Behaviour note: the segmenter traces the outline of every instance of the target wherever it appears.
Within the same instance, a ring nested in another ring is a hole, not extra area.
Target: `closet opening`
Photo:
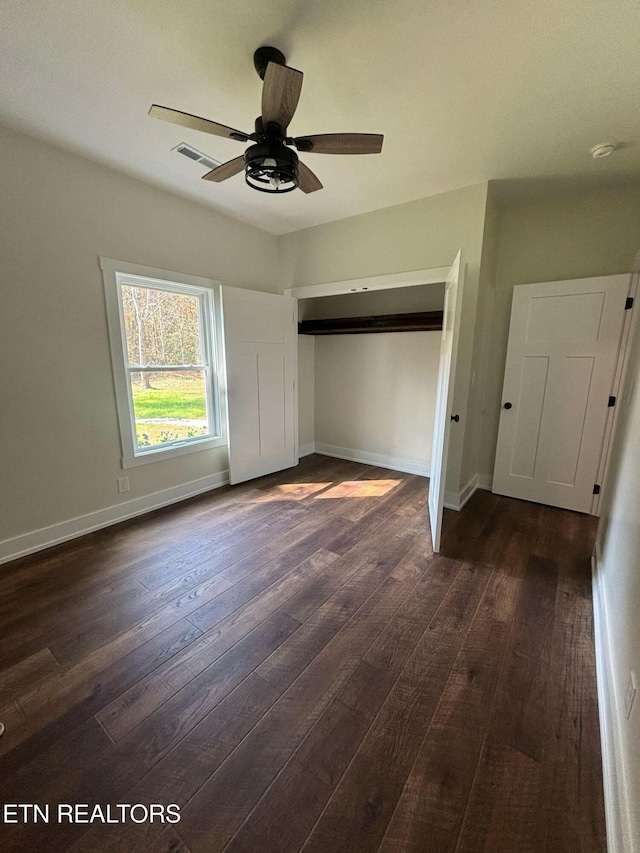
[[[298,299],[298,419],[299,457],[314,452],[429,477],[430,473],[445,286],[443,282],[380,290],[361,289],[355,292]]]
[[[359,327],[356,334],[326,334],[312,335],[314,343],[303,342],[299,348],[298,406],[295,413],[297,437],[302,436],[294,454],[318,452],[429,477],[428,503],[433,551],[439,553],[449,456],[451,429],[460,422],[460,416],[452,413],[465,267],[459,250],[451,266],[287,289],[284,294],[295,298],[303,323],[322,312],[325,320],[345,319],[345,311],[368,317],[369,334]],[[371,333],[372,317],[386,315],[431,314],[442,311],[442,331],[382,332]],[[438,345],[437,367],[433,347],[414,337],[418,335],[433,335],[432,343]],[[459,459],[462,446],[459,433],[454,449]],[[427,438],[430,425],[432,434],[431,454]],[[331,301],[318,302],[331,296]]]

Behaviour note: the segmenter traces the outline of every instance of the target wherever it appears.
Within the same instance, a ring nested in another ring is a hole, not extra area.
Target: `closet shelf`
[[[429,312],[420,312],[359,317],[322,319],[301,321],[298,325],[298,333],[308,335],[364,334],[370,333],[428,331],[442,330],[443,311],[431,311]]]

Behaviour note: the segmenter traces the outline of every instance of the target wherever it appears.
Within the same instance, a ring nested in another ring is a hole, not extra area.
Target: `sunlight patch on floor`
[[[330,482],[316,483],[298,483],[282,484],[274,487],[258,497],[252,499],[251,503],[303,500],[312,496],[316,499],[336,499],[348,497],[363,498],[383,496],[402,483],[401,479],[388,479],[386,480],[368,480],[346,481],[336,484]]]
[[[271,489],[263,495],[262,495],[251,502],[265,502],[302,500],[318,492],[331,486],[331,482],[325,482],[321,483],[303,483],[281,484]]]
[[[374,480],[344,481],[328,490],[316,495],[315,499],[353,497],[360,498],[384,496],[403,481],[394,479],[392,480]]]

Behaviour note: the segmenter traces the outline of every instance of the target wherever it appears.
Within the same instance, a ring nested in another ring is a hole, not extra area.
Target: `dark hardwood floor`
[[[313,455],[289,471],[216,492],[0,568],[0,718],[7,726],[0,742],[0,804],[33,803],[50,807],[50,820],[0,825],[2,851],[226,851],[230,853],[411,853],[605,853],[604,820],[595,678],[589,562],[594,532],[590,517],[478,492],[461,513],[446,513],[443,557],[432,554],[426,508],[427,482],[423,478]],[[180,822],[56,823],[58,804],[106,804],[180,805]]]

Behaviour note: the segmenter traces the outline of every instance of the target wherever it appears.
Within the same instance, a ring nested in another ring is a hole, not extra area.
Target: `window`
[[[221,415],[218,366],[221,362],[219,350],[219,283],[135,266],[102,258],[116,396],[122,445],[123,467],[219,445],[225,442]]]

